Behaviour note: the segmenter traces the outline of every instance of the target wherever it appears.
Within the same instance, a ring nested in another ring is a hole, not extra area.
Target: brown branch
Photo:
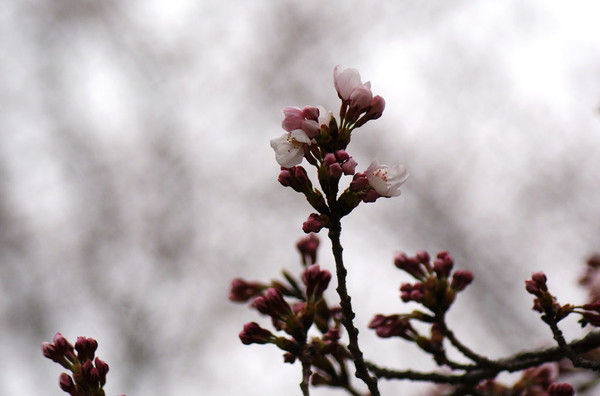
[[[362,380],[367,386],[372,396],[380,396],[377,384],[377,378],[370,375],[358,343],[358,329],[354,326],[353,321],[355,314],[352,309],[351,300],[347,290],[346,283],[347,270],[344,265],[342,253],[343,249],[340,241],[341,229],[341,223],[339,218],[333,217],[337,215],[333,213],[330,220],[329,237],[332,243],[332,251],[335,259],[337,279],[338,285],[336,289],[340,298],[340,304],[342,312],[342,322],[349,336],[349,342],[348,349],[352,355],[353,360],[356,368],[356,377]]]
[[[432,372],[421,372],[410,370],[404,370],[404,371],[382,368],[370,362],[365,362],[368,368],[379,378],[394,379],[404,379],[416,381],[423,381],[437,383],[442,383],[454,385],[459,384],[465,384],[469,385],[478,383],[482,380],[496,377],[501,371],[513,372],[520,371],[530,367],[535,367],[547,362],[551,362],[560,360],[566,357],[564,347],[558,346],[547,348],[521,352],[508,357],[496,360],[490,360],[494,367],[481,367],[477,365],[473,365],[466,373],[460,374],[443,374]],[[600,347],[600,331],[595,331],[589,333],[583,338],[564,344],[575,354],[581,354]],[[596,364],[598,362],[589,362]]]

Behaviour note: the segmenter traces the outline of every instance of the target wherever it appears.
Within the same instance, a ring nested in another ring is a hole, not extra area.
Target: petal
[[[304,151],[303,144],[311,141],[302,130],[296,130],[289,134],[285,134],[270,141],[271,146],[275,152],[277,162],[283,167],[289,168],[297,165],[301,163],[304,156]]]
[[[345,100],[349,100],[351,94],[354,89],[363,85],[361,81],[360,75],[357,69],[352,68],[348,68],[341,70],[341,65],[337,65],[334,69],[334,85],[338,94],[341,99]]]

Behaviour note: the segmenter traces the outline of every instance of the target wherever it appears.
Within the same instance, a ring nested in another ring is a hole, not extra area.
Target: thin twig
[[[309,381],[312,374],[311,368],[312,360],[311,355],[311,351],[309,350],[309,346],[305,344],[302,349],[301,357],[302,369],[302,380],[300,384],[300,387],[304,396],[309,396]]]
[[[341,229],[340,219],[333,216],[330,220],[329,237],[332,243],[332,249],[336,264],[336,271],[338,284],[337,291],[340,298],[340,304],[342,311],[342,323],[346,329],[349,337],[349,341],[348,350],[351,352],[356,369],[356,377],[362,380],[367,386],[372,396],[380,396],[377,384],[377,378],[370,375],[364,360],[363,354],[358,343],[358,329],[354,326],[353,321],[355,314],[352,309],[351,300],[346,287],[346,279],[347,271],[344,265],[342,253],[343,249],[340,241]]]
[[[550,317],[546,315],[546,320],[545,321],[549,326],[558,345],[563,354],[570,360],[575,367],[590,369],[596,371],[600,371],[600,363],[588,360],[576,355],[576,354],[564,338],[562,331],[558,327],[557,322],[554,317],[555,316]]]

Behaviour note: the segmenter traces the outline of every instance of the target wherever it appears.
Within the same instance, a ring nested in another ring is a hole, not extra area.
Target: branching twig
[[[538,366],[544,363],[556,361],[566,357],[564,347],[565,346],[575,354],[581,354],[600,347],[600,331],[596,331],[588,334],[584,337],[567,344],[566,341],[562,349],[561,346],[522,352],[502,359],[490,361],[493,366],[484,368],[476,366],[467,372],[459,375],[453,374],[427,373],[410,370],[406,370],[402,371],[382,368],[370,362],[365,363],[371,372],[380,378],[395,379],[404,379],[416,381],[424,381],[437,383],[454,384],[472,384],[488,378],[494,378],[499,373],[503,371],[512,372],[520,371],[530,367]],[[585,361],[596,366],[597,362]]]

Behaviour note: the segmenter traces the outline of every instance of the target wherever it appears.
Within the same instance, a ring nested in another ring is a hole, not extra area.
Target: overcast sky
[[[0,394],[63,395],[57,385],[59,366],[42,357],[39,345],[59,331],[73,341],[79,334],[99,339],[98,355],[109,363],[107,395],[266,395],[299,394],[300,366],[283,365],[280,351],[270,346],[243,346],[236,335],[247,321],[266,319],[226,300],[230,280],[236,276],[264,281],[278,277],[281,269],[301,271],[294,247],[310,209],[300,196],[276,183],[278,168],[268,140],[281,134],[282,107],[321,104],[335,112],[339,106],[331,78],[334,65],[356,67],[388,104],[382,118],[356,131],[349,149],[363,171],[374,157],[385,163],[403,162],[411,174],[401,197],[361,206],[345,221],[343,237],[351,291],[366,356],[395,368],[431,368],[430,360],[401,341],[377,339],[364,327],[374,313],[402,312],[397,286],[407,279],[392,266],[394,251],[449,250],[459,266],[475,272],[475,282],[458,301],[449,321],[473,348],[497,357],[551,341],[550,333],[533,312],[522,282],[535,271],[544,270],[561,298],[578,302],[586,296],[575,286],[587,255],[599,250],[600,230],[600,27],[597,1],[301,1],[89,1],[60,0],[42,2],[8,1],[0,13],[0,312],[2,316]],[[382,383],[383,394],[396,394],[411,384]],[[322,266],[334,269],[323,240]],[[581,335],[576,324],[566,325],[569,337]],[[315,395],[341,394],[317,388]]]

